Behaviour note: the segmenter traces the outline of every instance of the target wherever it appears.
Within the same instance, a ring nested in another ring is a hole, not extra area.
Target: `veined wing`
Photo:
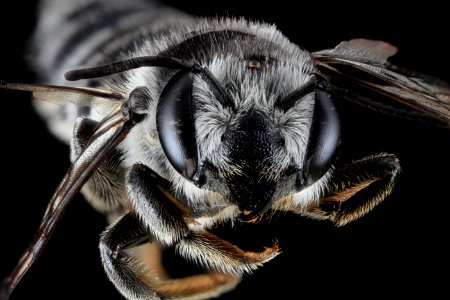
[[[450,128],[450,86],[437,78],[402,69],[387,62],[388,58],[397,52],[396,48],[385,42],[360,39],[343,42],[333,49],[324,50],[312,53],[320,76],[326,79],[326,89],[332,93],[349,100],[382,112],[411,119],[419,120],[445,127]]]

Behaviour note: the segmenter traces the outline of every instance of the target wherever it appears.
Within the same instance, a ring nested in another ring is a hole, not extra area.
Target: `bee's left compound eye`
[[[163,90],[160,97],[156,114],[157,130],[162,147],[168,159],[177,172],[191,180],[195,174],[198,165],[197,148],[195,136],[194,113],[194,103],[192,93],[193,78],[194,74],[188,70],[181,70],[171,78]]]
[[[315,103],[313,120],[311,130],[307,154],[305,160],[302,179],[301,186],[307,186],[313,183],[325,174],[332,163],[337,151],[338,146],[340,142],[340,125],[339,118],[331,97],[324,91],[317,88],[315,97],[316,99]]]

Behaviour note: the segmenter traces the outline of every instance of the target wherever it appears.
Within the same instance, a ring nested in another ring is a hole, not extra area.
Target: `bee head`
[[[157,128],[162,147],[169,161],[178,173],[198,187],[216,192],[238,207],[241,212],[240,219],[247,221],[259,216],[269,209],[275,201],[287,195],[296,193],[313,184],[329,170],[335,156],[340,137],[338,116],[329,95],[319,87],[314,77],[298,88],[268,104],[270,108],[264,105],[246,105],[227,88],[208,70],[204,78],[189,70],[181,70],[170,79],[161,94],[157,112]],[[261,66],[252,60],[251,65],[254,68]],[[250,103],[259,103],[253,99]]]

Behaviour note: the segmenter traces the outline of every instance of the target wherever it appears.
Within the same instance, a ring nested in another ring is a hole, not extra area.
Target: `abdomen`
[[[71,70],[84,67],[91,67],[113,62],[126,57],[128,53],[145,40],[151,40],[153,36],[165,32],[169,28],[180,23],[185,24],[191,22],[191,18],[181,12],[162,6],[153,1],[135,0],[122,1],[118,0],[44,0],[40,3],[37,27],[31,44],[32,64],[40,82],[54,84],[97,87],[102,87],[101,79],[78,81],[74,83],[65,81],[64,73]],[[40,101],[34,101],[35,108],[46,121],[51,132],[57,137],[68,144],[72,136],[72,131],[75,120],[80,116],[90,116],[90,108],[71,105],[59,106]]]

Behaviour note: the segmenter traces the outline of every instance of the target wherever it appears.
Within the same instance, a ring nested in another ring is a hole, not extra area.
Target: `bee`
[[[244,274],[248,274],[280,254],[278,243],[262,245],[260,251],[248,251],[212,233],[211,229],[221,224],[255,223],[276,211],[287,211],[342,226],[367,214],[390,194],[400,168],[399,160],[395,154],[379,153],[345,162],[340,162],[338,152],[341,142],[341,119],[335,105],[335,99],[350,100],[377,111],[449,128],[449,86],[439,80],[399,68],[387,60],[396,53],[396,47],[384,42],[360,39],[343,42],[333,49],[309,52],[292,43],[273,26],[243,19],[195,19],[173,9],[155,6],[150,2],[126,2],[85,1],[70,4],[45,0],[34,44],[41,78],[56,85],[2,83],[1,88],[28,91],[34,95],[36,109],[48,123],[50,131],[63,142],[70,144],[72,165],[51,199],[37,233],[16,267],[4,283],[1,299],[6,299],[43,250],[67,206],[80,191],[92,206],[104,215],[110,224],[100,238],[100,255],[107,277],[126,299],[205,299],[218,296],[235,288]],[[181,257],[204,268],[207,272],[182,278],[169,278],[160,259],[161,251],[173,246]],[[60,27],[45,22],[57,16]],[[90,67],[64,72],[82,64]],[[63,77],[76,83],[71,85],[63,82]]]

